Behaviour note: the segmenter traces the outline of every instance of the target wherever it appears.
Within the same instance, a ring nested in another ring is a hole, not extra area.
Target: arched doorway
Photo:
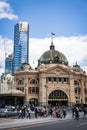
[[[60,105],[68,105],[68,97],[65,92],[64,92],[61,90],[55,90],[51,92],[48,97],[48,104],[55,105],[59,104]]]
[[[38,104],[38,99],[34,98],[32,98],[29,100],[29,104],[33,104],[35,106],[39,105]]]

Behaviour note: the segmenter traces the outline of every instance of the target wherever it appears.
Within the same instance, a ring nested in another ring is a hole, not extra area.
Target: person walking
[[[27,112],[27,118],[29,118],[30,120],[31,116],[31,111],[30,107],[28,107]]]
[[[87,118],[86,117],[86,115],[87,113],[85,108],[83,108],[83,119]]]
[[[35,114],[35,118],[37,118],[38,111],[36,107],[34,109]]]
[[[75,113],[75,108],[76,107],[72,106],[72,119],[74,117]]]
[[[79,119],[79,110],[77,106],[75,109],[75,117],[78,121]]]
[[[63,109],[63,116],[65,119],[66,115],[66,111],[67,110]]]

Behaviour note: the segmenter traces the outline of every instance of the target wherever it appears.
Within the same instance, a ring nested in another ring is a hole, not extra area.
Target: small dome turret
[[[24,62],[26,63],[22,63],[20,67],[21,68],[16,69],[16,71],[23,71],[32,69],[33,68],[29,65],[31,64]]]
[[[79,72],[81,70],[79,64],[78,66],[77,61],[75,65],[73,65],[73,70]]]

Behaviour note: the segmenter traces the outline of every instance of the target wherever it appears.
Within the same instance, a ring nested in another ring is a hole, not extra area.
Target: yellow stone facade
[[[32,69],[32,67],[27,63],[23,63],[20,68],[16,69],[15,73],[14,74],[14,82],[16,89],[20,90],[25,93],[25,102],[29,103],[32,102],[36,105],[38,104],[39,105],[58,104],[60,103],[64,105],[71,105],[76,103],[81,104],[87,104],[87,76],[85,71],[83,71],[77,63],[72,67],[69,66],[66,57],[60,52],[56,50],[55,51],[55,46],[53,45],[53,41],[51,41],[50,50],[47,51],[42,54],[38,61],[38,66],[36,69]]]
[[[32,102],[34,102],[34,104],[44,105],[51,104],[59,103],[71,105],[76,103],[83,104],[87,104],[87,77],[85,72],[84,72],[81,68],[79,72],[73,70],[73,68],[67,65],[61,64],[51,64],[53,63],[47,64],[42,64],[36,69],[31,69],[30,65],[26,63],[24,63],[20,69],[17,69],[14,74],[14,82],[16,89],[18,89],[24,92],[25,94],[25,99],[27,103]]]

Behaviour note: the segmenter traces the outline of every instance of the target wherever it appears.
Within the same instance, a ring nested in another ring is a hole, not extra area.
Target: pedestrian
[[[18,112],[18,118],[21,118],[22,116],[22,112],[21,107]]]
[[[48,110],[48,115],[52,116],[52,111],[53,113],[51,106]]]
[[[35,114],[35,118],[37,118],[38,111],[36,107],[34,109]]]
[[[78,121],[79,117],[79,110],[77,106],[75,109],[75,117]]]
[[[87,109],[83,108],[83,119],[85,119],[87,112],[86,114],[86,110]]]
[[[63,116],[65,119],[66,115],[66,111],[67,110],[63,109]]]
[[[72,117],[74,117],[75,111],[75,107],[73,105],[72,110]]]
[[[31,116],[31,110],[28,106],[27,113],[27,118],[29,118],[30,120]]]
[[[52,113],[52,117],[55,118],[56,118],[56,108],[54,106],[52,110],[53,112]]]

